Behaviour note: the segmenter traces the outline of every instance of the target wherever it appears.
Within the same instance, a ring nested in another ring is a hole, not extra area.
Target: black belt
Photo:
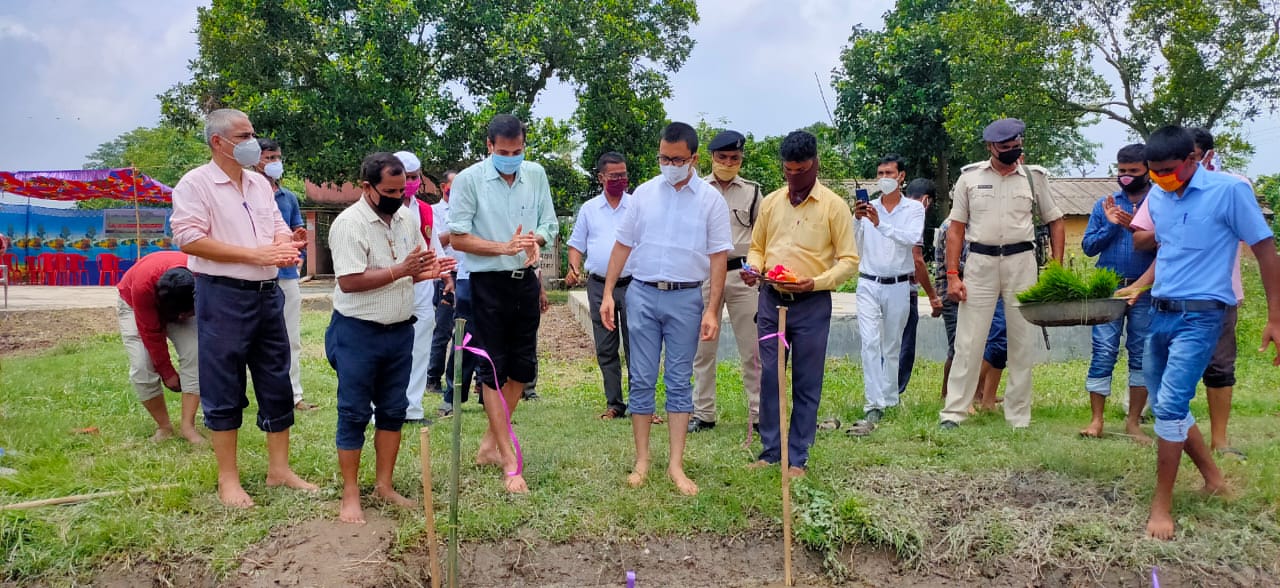
[[[471,272],[473,275],[478,274],[482,274],[503,277],[507,277],[514,280],[522,280],[528,275],[535,275],[535,269],[531,267],[522,268],[508,271],[508,270],[489,271],[479,272]]]
[[[814,296],[829,292],[825,290],[795,293],[781,291],[774,287],[770,287],[763,289],[768,293],[772,294],[775,299],[785,304],[800,302]]]
[[[988,245],[974,242],[969,244],[969,248],[970,252],[990,256],[1009,256],[1033,250],[1034,246],[1034,242],[1025,242],[1015,243],[997,246],[995,245]]]
[[[1119,287],[1128,287],[1134,283],[1139,279],[1135,278],[1122,278],[1119,283]]]
[[[246,280],[221,276],[204,274],[204,276],[214,283],[231,287],[242,290],[255,291],[268,291],[277,288],[277,279],[264,280],[260,281]]]
[[[890,285],[909,281],[914,278],[914,274],[904,274],[893,277],[881,277],[859,272],[859,277],[865,279],[885,285]]]
[[[625,287],[629,285],[633,278],[630,275],[625,277],[619,277],[615,283],[615,287]],[[592,273],[588,274],[588,279],[604,283],[606,278],[597,274]]]
[[[1223,302],[1214,300],[1182,300],[1154,299],[1153,304],[1154,308],[1160,312],[1207,312],[1227,309],[1229,305]]]
[[[728,260],[727,265],[727,270],[731,271],[734,270],[741,270],[746,263],[746,257],[736,257]]]
[[[635,279],[636,282],[664,291],[681,290],[701,287],[702,282],[677,282],[661,281],[653,282]]]

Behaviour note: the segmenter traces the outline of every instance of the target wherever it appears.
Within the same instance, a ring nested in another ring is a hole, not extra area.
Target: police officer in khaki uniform
[[[1061,263],[1065,237],[1063,216],[1051,197],[1046,169],[1022,164],[1024,122],[1006,117],[986,126],[982,135],[991,159],[966,166],[953,189],[945,260],[948,296],[959,302],[954,364],[948,382],[948,395],[940,416],[942,429],[956,428],[966,417],[977,383],[985,342],[998,297],[1010,301],[1037,281],[1033,214],[1035,207],[1049,227],[1052,257]],[[1006,315],[1008,338],[1008,380],[1004,402],[1005,420],[1016,429],[1030,425],[1032,349],[1038,343],[1039,331],[1012,308]],[[959,275],[960,253],[966,240],[970,250],[963,281]]]
[[[720,314],[727,307],[741,362],[744,389],[747,394],[750,424],[758,425],[760,370],[755,316],[758,304],[758,290],[745,284],[739,274],[750,248],[752,231],[763,198],[759,185],[737,175],[742,162],[745,137],[738,132],[727,130],[716,135],[708,145],[712,158],[713,172],[704,179],[723,195],[730,210],[729,220],[733,245],[728,262],[728,272]],[[694,414],[687,427],[690,433],[713,428],[716,423],[716,363],[719,338],[718,332],[716,338],[700,342],[694,362]],[[706,305],[710,288],[704,282],[703,297]]]

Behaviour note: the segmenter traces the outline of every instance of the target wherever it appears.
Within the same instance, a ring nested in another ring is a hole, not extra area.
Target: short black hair
[[[195,284],[192,272],[184,267],[176,267],[168,270],[162,274],[155,285],[158,313],[165,322],[177,321],[181,315],[194,311],[195,295]]]
[[[671,122],[662,130],[661,140],[669,143],[684,142],[688,147],[690,153],[696,154],[698,150],[699,141],[697,133],[695,129],[687,123],[679,122]]]
[[[495,141],[499,137],[507,139],[519,139],[524,140],[526,137],[526,132],[524,124],[515,116],[508,114],[498,114],[492,118],[487,127],[487,140],[491,142]]]
[[[909,198],[917,199],[926,195],[935,200],[937,199],[937,190],[935,182],[927,178],[917,178],[909,181],[905,189],[905,193]]]
[[[610,151],[601,155],[597,160],[595,171],[597,174],[602,173],[606,165],[619,163],[624,164],[626,163],[625,157],[621,153],[614,151]]]
[[[1178,126],[1166,126],[1154,132],[1148,137],[1145,148],[1145,154],[1147,162],[1156,162],[1178,160],[1184,160],[1193,153],[1195,144],[1193,134],[1185,128]]]
[[[375,152],[365,157],[361,164],[360,171],[360,179],[374,186],[378,186],[386,176],[396,176],[405,174],[403,163],[394,154],[387,152]]]
[[[263,151],[281,151],[280,144],[275,140],[267,138],[258,138],[257,141],[262,152]]]
[[[1195,146],[1206,152],[1215,148],[1214,135],[1208,130],[1202,127],[1195,127],[1190,129],[1193,138]]]
[[[1140,143],[1134,143],[1126,146],[1120,149],[1117,154],[1117,164],[1138,163],[1144,163],[1147,161],[1145,144]]]
[[[797,130],[787,135],[780,144],[780,158],[786,162],[801,162],[815,159],[818,153],[816,137],[807,131]]]
[[[899,154],[890,153],[881,158],[876,166],[893,163],[896,167],[897,171],[901,173],[906,171],[905,161]]]

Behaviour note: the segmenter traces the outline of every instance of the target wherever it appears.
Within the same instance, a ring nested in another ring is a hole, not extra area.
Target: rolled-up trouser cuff
[[[1128,377],[1128,384],[1131,388],[1136,387],[1146,387],[1145,378],[1141,370],[1135,370],[1131,368]]]
[[[1112,376],[1106,376],[1104,377],[1086,377],[1086,391],[1098,394],[1105,397],[1111,394]]]
[[[1163,419],[1157,416],[1155,422],[1154,431],[1159,438],[1164,441],[1175,442],[1181,443],[1186,441],[1189,431],[1196,421],[1192,414],[1189,411],[1183,419]]]

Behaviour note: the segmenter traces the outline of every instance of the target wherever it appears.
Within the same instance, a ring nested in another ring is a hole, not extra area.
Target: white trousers
[[[909,315],[911,300],[909,293],[910,283],[883,284],[863,278],[859,278],[856,295],[856,313],[860,338],[865,400],[864,411],[875,409],[882,410],[899,405],[898,378],[902,337]]]
[[[414,325],[414,337],[411,373],[406,394],[409,405],[406,414],[406,419],[413,420],[424,418],[423,398],[429,381],[428,375],[431,346],[435,324],[435,310],[432,301],[437,282],[433,280],[419,282],[414,285],[414,315],[417,319]]]
[[[283,313],[290,347],[290,362],[289,377],[292,389],[294,404],[302,402],[303,392],[300,376],[300,367],[302,346],[300,329],[301,307],[302,302],[299,279],[279,279],[278,284],[284,295]]]
[[[163,395],[163,383],[140,336],[133,309],[122,299],[118,299],[117,316],[130,367],[130,379],[140,401],[144,402]],[[199,395],[198,363],[198,341],[196,320],[192,318],[187,320],[166,323],[166,336],[173,344],[178,356],[177,368],[183,393]]]

